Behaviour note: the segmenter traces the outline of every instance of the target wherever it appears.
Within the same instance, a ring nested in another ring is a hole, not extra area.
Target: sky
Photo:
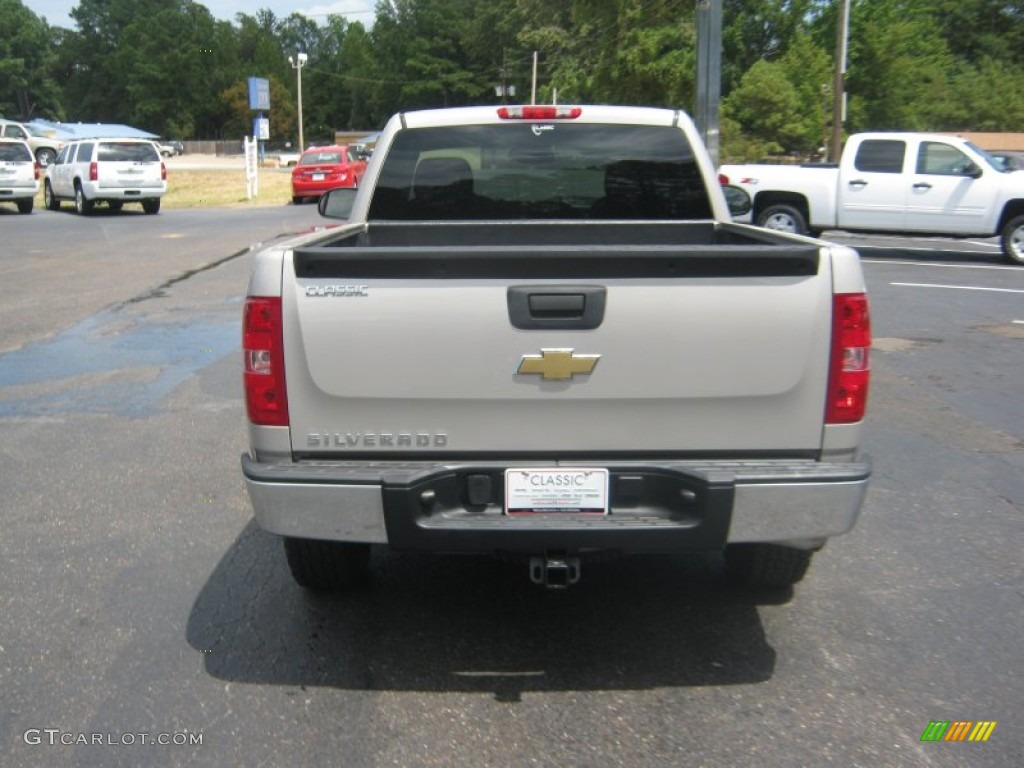
[[[372,25],[376,0],[197,0],[208,9],[215,18],[233,22],[237,13],[255,14],[260,8],[268,8],[277,16],[283,18],[294,12],[299,12],[321,22],[330,14],[346,15],[350,21],[359,21],[368,27]],[[74,28],[74,22],[70,16],[70,10],[78,4],[77,0],[22,0],[23,4],[38,16],[44,17],[51,26]]]

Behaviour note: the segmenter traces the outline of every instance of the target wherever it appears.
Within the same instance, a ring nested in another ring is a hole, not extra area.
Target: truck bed
[[[359,277],[567,278],[675,277],[814,275],[818,272],[820,247],[813,244],[801,245],[771,232],[728,223],[700,222],[603,222],[521,222],[495,221],[426,223],[372,222],[324,243],[294,250],[294,270],[298,278]]]

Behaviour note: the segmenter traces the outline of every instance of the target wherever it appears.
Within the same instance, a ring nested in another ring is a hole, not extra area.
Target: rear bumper
[[[392,462],[312,461],[280,464],[258,463],[243,453],[242,468],[257,523],[268,532],[291,537],[390,544],[399,549],[457,552],[515,551],[519,552],[616,550],[626,552],[665,552],[721,549],[726,543],[769,542],[809,548],[819,546],[828,537],[848,532],[856,522],[872,470],[869,462],[827,463],[808,461],[655,461],[517,462],[519,466],[598,466],[610,469],[610,513],[606,516],[578,515],[505,516],[502,509],[504,468],[515,464],[484,462]]]
[[[349,176],[345,181],[340,181],[336,179],[315,182],[309,181],[292,182],[292,195],[296,197],[318,197],[332,189],[344,187],[351,188],[355,186],[353,177]]]
[[[83,190],[88,200],[111,200],[128,202],[141,200],[162,198],[166,192],[166,183],[159,185],[153,185],[148,181],[146,185],[134,186],[108,186],[93,182],[83,184]]]
[[[14,200],[30,198],[34,197],[38,191],[38,182],[15,182],[0,180],[0,201],[7,200]]]

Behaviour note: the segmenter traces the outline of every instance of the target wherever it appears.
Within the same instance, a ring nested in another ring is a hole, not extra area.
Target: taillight
[[[161,180],[166,182],[167,178],[167,171],[166,166],[162,161],[161,163]]]
[[[90,181],[98,181],[98,165],[95,161],[90,163],[89,176]]]
[[[868,300],[864,293],[838,294],[833,297],[833,320],[830,370],[826,410],[826,424],[846,424],[861,421],[865,414],[869,388],[871,332]]]
[[[718,180],[721,185],[726,186],[730,184],[730,179],[726,174],[718,173]]]
[[[277,297],[250,297],[245,301],[243,319],[244,389],[249,420],[254,424],[268,426],[289,426],[289,421],[284,366],[281,299]]]
[[[34,176],[37,181],[40,179],[40,167],[38,163],[34,163]]]
[[[576,119],[582,114],[582,108],[552,105],[534,105],[532,106],[500,107],[497,112],[500,119],[538,119],[542,120],[559,119]]]

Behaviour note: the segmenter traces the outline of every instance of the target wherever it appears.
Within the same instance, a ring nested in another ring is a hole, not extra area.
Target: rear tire
[[[17,207],[20,214],[28,214],[32,213],[34,205],[34,198],[28,198],[26,199],[21,199],[17,201]]]
[[[1004,227],[1001,233],[1001,244],[1004,255],[1011,264],[1024,265],[1024,214],[1010,219]]]
[[[309,590],[319,592],[332,592],[348,590],[366,582],[369,574],[370,544],[360,543],[316,540],[284,537],[284,547],[289,567],[294,580],[301,586]]]
[[[48,179],[44,184],[44,204],[47,209],[53,211],[59,211],[61,206],[60,201],[54,194],[50,183]]]
[[[770,205],[758,214],[756,222],[757,226],[768,229],[801,235],[808,235],[809,229],[804,214],[796,207],[786,204]]]
[[[292,200],[293,205],[302,205],[304,202],[304,198],[299,196],[294,196],[293,195]]]
[[[804,550],[778,545],[757,543],[728,545],[725,550],[725,560],[727,573],[731,581],[745,587],[758,588],[780,588],[792,586],[803,579],[809,566],[815,550]]]
[[[161,205],[160,197],[155,199],[142,200],[142,208],[146,214],[155,214],[159,213]]]
[[[80,215],[88,215],[92,213],[94,206],[94,202],[87,199],[80,184],[76,182],[75,189],[74,203],[76,212]]]

